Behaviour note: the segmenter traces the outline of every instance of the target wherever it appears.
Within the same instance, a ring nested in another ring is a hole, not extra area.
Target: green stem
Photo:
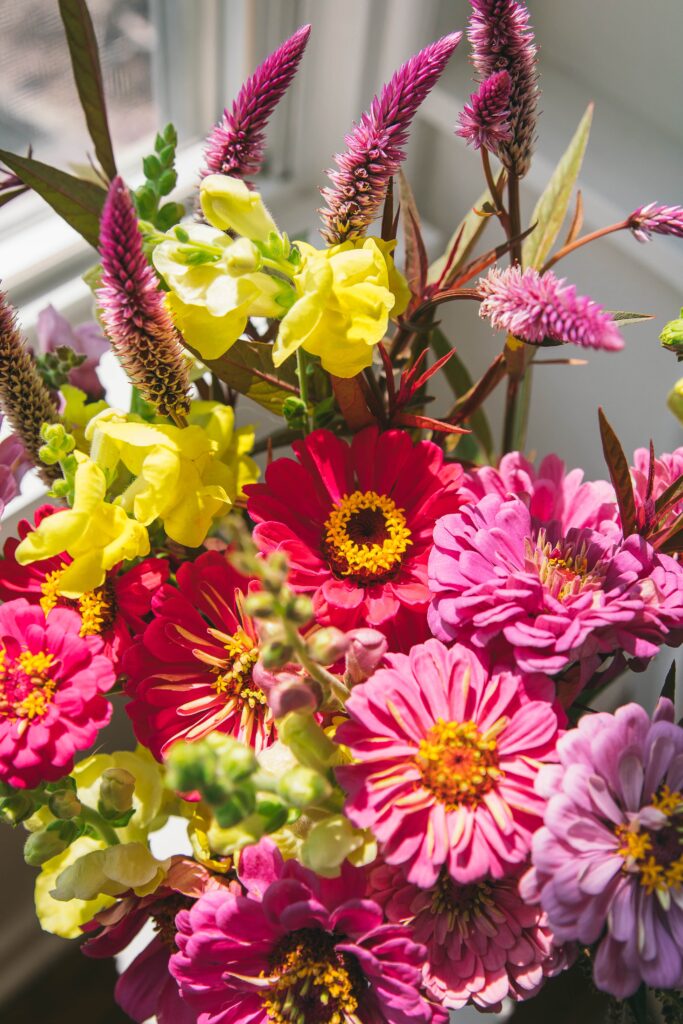
[[[511,344],[507,341],[505,351],[508,379],[504,417],[503,444],[503,454],[523,448],[525,444],[527,414],[522,412],[528,409],[530,398],[530,378],[525,379],[529,357],[528,346]],[[521,218],[519,177],[511,171],[508,183],[508,200],[511,238],[513,239],[510,250],[511,265],[522,266]]]
[[[306,355],[301,345],[296,349],[296,359],[297,375],[299,382],[300,396],[306,408],[305,419],[305,427],[304,434],[310,433],[310,422],[308,412],[308,387]]]
[[[97,811],[86,805],[82,805],[79,817],[94,829],[108,845],[118,845],[120,841],[113,827],[109,825]]]

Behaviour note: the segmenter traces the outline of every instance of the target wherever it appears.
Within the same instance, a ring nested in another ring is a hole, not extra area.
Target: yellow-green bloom
[[[54,899],[62,901],[79,900],[90,901],[102,894],[116,898],[131,888],[137,896],[145,896],[155,891],[164,879],[171,863],[171,857],[161,861],[156,859],[146,845],[138,842],[131,842],[92,850],[68,865],[57,877],[55,886],[50,894]]]
[[[235,418],[234,409],[221,403],[210,401],[193,401],[188,418],[190,424],[195,424],[203,428],[210,440],[216,444],[216,457],[227,466],[233,478],[233,483],[227,488],[231,501],[243,496],[243,488],[248,484],[255,483],[260,475],[259,467],[249,454],[253,449],[255,438],[255,428],[251,425],[235,428]]]
[[[243,180],[220,174],[213,174],[205,177],[202,181],[200,189],[200,203],[205,216],[210,223],[223,230],[231,230],[237,234],[256,241],[268,242],[271,234],[278,234],[277,226],[265,206],[259,193],[248,188]]]
[[[74,559],[63,571],[59,583],[59,592],[68,597],[76,597],[101,585],[107,572],[120,562],[147,555],[150,549],[149,539],[144,525],[129,518],[124,509],[106,501],[107,481],[103,471],[95,462],[78,452],[79,463],[75,475],[75,489],[73,507],[45,518],[19,545],[16,552],[17,561],[22,565],[52,557],[66,551]]]
[[[346,859],[357,866],[363,866],[372,862],[377,857],[377,842],[369,831],[355,828],[343,814],[336,814],[323,818],[312,825],[301,846],[300,857],[302,863],[318,874],[324,877],[334,877],[339,874],[342,863]]]
[[[273,363],[278,366],[301,346],[307,351],[320,357],[324,369],[338,377],[352,377],[371,364],[374,346],[386,335],[390,316],[398,316],[407,306],[409,293],[405,280],[395,268],[391,254],[392,245],[374,237],[343,242],[326,250],[317,250],[305,243],[297,243],[303,258],[301,270],[294,279],[298,299],[284,316],[273,350]]]
[[[670,392],[667,398],[667,404],[670,410],[683,426],[683,377],[676,382],[676,383]]]
[[[86,449],[85,438],[85,428],[91,419],[108,408],[106,400],[89,401],[86,393],[78,388],[68,384],[60,386],[60,392],[65,401],[65,405],[62,415],[62,419],[67,429],[74,437],[76,441],[76,447],[81,450]]]
[[[51,894],[59,875],[86,855],[105,848],[105,843],[98,839],[84,836],[77,839],[63,852],[45,863],[36,879],[35,886],[35,905],[38,918],[43,929],[64,938],[72,939],[82,937],[81,926],[87,923],[98,913],[115,902],[115,897],[104,894],[100,894],[89,900],[73,899],[66,902],[56,900]]]
[[[97,809],[99,799],[102,774],[105,770],[113,768],[123,769],[131,774],[135,780],[133,799],[134,813],[126,826],[117,830],[117,835],[122,843],[145,840],[149,832],[157,830],[164,825],[173,809],[169,804],[169,792],[163,787],[164,772],[162,767],[144,747],[138,746],[135,751],[118,751],[112,754],[98,754],[92,755],[77,763],[71,774],[76,783],[78,797],[84,804]]]

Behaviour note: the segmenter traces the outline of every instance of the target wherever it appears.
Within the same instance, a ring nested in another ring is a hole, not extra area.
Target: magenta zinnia
[[[424,615],[429,599],[426,571],[434,520],[457,503],[457,488],[463,472],[459,464],[444,464],[442,450],[426,440],[414,445],[407,433],[395,430],[380,433],[374,426],[357,433],[350,444],[326,430],[318,430],[291,446],[299,462],[284,458],[273,461],[266,470],[265,483],[246,487],[249,514],[257,524],[253,537],[262,552],[281,550],[287,555],[290,571],[289,582],[295,591],[312,594],[318,622],[345,630],[366,624],[379,629],[397,643],[408,646],[426,637]]]
[[[449,1009],[460,1009],[470,1002],[483,1011],[501,1011],[503,999],[525,1001],[536,995],[547,978],[559,973],[569,965],[571,952],[555,944],[544,913],[539,907],[524,903],[519,893],[517,873],[498,880],[489,878],[467,885],[457,885],[443,868],[435,885],[424,890],[407,881],[400,868],[379,863],[370,870],[370,890],[372,897],[383,906],[388,920],[410,925],[415,940],[427,946],[427,956],[423,973],[425,986],[437,1002]]]
[[[622,999],[634,994],[642,982],[656,988],[679,989],[683,984],[683,730],[675,724],[672,702],[662,699],[651,722],[643,708],[633,703],[618,709],[614,715],[603,713],[584,715],[576,729],[567,733],[558,744],[559,764],[542,769],[538,779],[538,791],[548,799],[544,826],[534,836],[532,852],[533,868],[522,882],[522,893],[527,900],[539,900],[558,939],[598,945],[593,964],[596,986]]]
[[[205,892],[190,909],[181,911],[176,917],[178,951],[171,959],[171,969],[184,997],[204,1024],[287,1024],[297,1022],[309,1024],[444,1024],[446,1015],[420,994],[421,970],[425,947],[413,941],[406,926],[385,923],[381,907],[365,897],[366,881],[364,872],[344,862],[340,878],[323,879],[291,859],[284,863],[274,844],[267,839],[241,853],[238,873],[247,895],[237,895],[225,887]]]
[[[534,778],[541,764],[553,760],[559,721],[548,698],[553,688],[545,677],[523,677],[504,669],[491,668],[485,658],[458,644],[449,649],[435,639],[413,648],[409,655],[387,655],[387,668],[379,669],[367,682],[354,687],[346,707],[351,719],[337,731],[338,740],[349,747],[356,763],[336,769],[339,781],[348,794],[346,813],[356,826],[371,829],[381,844],[382,857],[390,864],[404,864],[408,880],[427,889],[435,884],[442,866],[457,883],[466,884],[490,876],[500,879],[527,858],[532,835],[542,819],[543,803],[534,792]]]
[[[269,56],[243,85],[230,110],[225,110],[222,119],[213,129],[207,140],[202,177],[211,174],[222,174],[239,178],[255,175],[259,171],[263,158],[265,143],[265,132],[269,119],[295,76],[310,33],[310,25],[304,25]]]
[[[459,117],[459,126],[455,132],[476,149],[485,148],[494,153],[498,152],[500,144],[509,140],[511,136],[509,103],[511,83],[509,72],[502,70],[493,74],[482,83],[476,93],[472,94]]]
[[[643,537],[632,535],[624,540],[611,529],[608,535],[591,529],[536,521],[521,498],[489,494],[476,504],[470,504],[437,522],[429,564],[430,586],[434,596],[429,618],[432,631],[443,640],[465,639],[479,648],[494,648],[498,657],[513,659],[522,672],[539,671],[555,674],[578,662],[582,684],[586,684],[604,657],[620,652],[643,663],[655,655],[662,643],[679,644],[683,627],[683,570],[676,560],[656,553]]]
[[[86,749],[94,743],[99,731],[111,720],[112,706],[102,695],[114,685],[115,675],[110,661],[102,655],[102,640],[96,636],[80,637],[81,619],[74,611],[60,608],[54,610],[46,621],[43,610],[20,598],[0,605],[0,781],[19,788],[35,788],[40,782],[56,780],[69,773],[73,767],[75,753]]]
[[[97,293],[102,321],[113,348],[128,376],[146,400],[153,404],[160,414],[179,418],[189,409],[189,378],[180,343],[157,278],[144,253],[142,238],[132,200],[124,181],[118,176],[112,183],[102,213],[100,228],[100,251],[102,262],[102,284]]]
[[[338,169],[327,171],[333,186],[321,190],[328,208],[320,211],[324,222],[323,237],[331,245],[362,236],[379,211],[391,177],[397,173],[405,157],[405,146],[414,115],[441,75],[451,54],[463,35],[458,32],[444,37],[428,46],[407,61],[394,75],[345,139],[347,151],[334,157]]]
[[[494,267],[478,284],[483,300],[478,311],[481,318],[489,319],[494,329],[503,330],[526,342],[539,343],[546,339],[559,342],[569,342],[596,349],[617,350],[623,348],[623,340],[609,315],[598,303],[587,297],[577,295],[575,287],[558,278],[550,270],[542,275],[532,267],[523,271],[517,265],[502,271]]]
[[[211,550],[201,555],[193,562],[184,562],[177,571],[177,588],[167,584],[160,589],[153,602],[153,619],[140,639],[125,655],[124,668],[129,677],[127,687],[132,699],[127,706],[137,737],[160,761],[176,740],[199,740],[213,731],[223,732],[259,749],[273,740],[273,719],[263,691],[252,681],[252,671],[259,654],[253,622],[242,611],[243,598],[249,582],[232,568],[224,554]]]

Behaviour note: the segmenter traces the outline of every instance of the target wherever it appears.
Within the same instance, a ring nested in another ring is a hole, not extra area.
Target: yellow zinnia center
[[[409,546],[413,543],[404,510],[400,509],[390,497],[371,491],[355,491],[335,505],[324,526],[323,552],[335,575],[362,584],[379,583],[395,575]]]
[[[359,994],[364,984],[360,970],[352,958],[334,950],[334,938],[325,931],[314,929],[300,929],[285,938],[276,948],[272,957],[271,984],[264,994],[263,1005],[269,1021],[276,1024],[345,1024],[349,1020],[355,1020]]]
[[[440,802],[446,804],[448,809],[454,809],[462,804],[476,805],[486,793],[490,791],[503,773],[498,766],[497,737],[507,723],[507,718],[500,718],[486,733],[481,733],[473,721],[463,723],[439,719],[420,742],[415,760],[421,775],[423,786],[432,792]]]
[[[639,882],[649,895],[656,891],[665,898],[670,889],[680,889],[683,884],[683,794],[663,785],[650,805],[663,813],[668,820],[661,828],[641,828],[638,824],[634,829],[624,825],[617,826],[615,831],[619,844],[617,851],[624,859],[623,871],[638,873]]]
[[[82,620],[80,636],[100,635],[110,629],[116,616],[116,603],[113,586],[109,580],[95,590],[86,592],[74,600],[62,596],[59,591],[61,578],[67,565],[63,562],[59,568],[47,574],[41,585],[40,605],[46,617],[58,605],[75,609],[80,613]]]
[[[34,653],[24,650],[15,659],[9,660],[5,649],[0,649],[0,715],[13,721],[17,719],[31,720],[44,715],[52,701],[58,685],[57,681],[52,678],[50,672],[54,662],[54,654],[42,651]]]

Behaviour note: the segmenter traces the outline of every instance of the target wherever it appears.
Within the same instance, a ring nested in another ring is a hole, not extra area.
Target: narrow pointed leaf
[[[427,279],[428,262],[422,234],[419,214],[412,190],[403,172],[399,170],[399,192],[403,223],[405,251],[405,262],[404,273],[412,295],[418,300],[423,296]]]
[[[99,219],[106,196],[105,189],[91,182],[81,179],[29,157],[23,157],[0,149],[0,161],[5,164],[30,188],[42,197],[61,217],[96,249],[99,241]]]
[[[468,370],[456,352],[443,367],[444,374],[456,398],[464,394],[472,388],[473,382]],[[472,430],[489,458],[493,451],[493,439],[486,415],[482,409],[477,409],[469,419]],[[437,328],[432,331],[430,338],[432,348],[436,355],[441,358],[454,350],[443,333]]]
[[[492,204],[493,200],[487,188],[479,197],[473,207],[462,220],[451,237],[443,255],[436,260],[429,268],[427,279],[429,284],[436,284],[446,270],[444,278],[441,282],[441,287],[447,287],[457,275],[458,271],[468,257],[491,218],[481,215],[481,211],[485,204]],[[500,189],[506,172],[501,171],[496,181],[496,185]]]
[[[589,135],[593,113],[593,104],[590,103],[567,149],[561,158],[531,216],[530,223],[535,223],[536,227],[525,243],[523,249],[523,266],[528,267],[542,268],[558,236],[566,216],[582,163]]]
[[[8,191],[0,193],[0,207],[5,205],[20,195],[26,193],[29,189],[25,186],[19,186],[18,188]]]
[[[616,495],[621,518],[623,534],[627,537],[636,531],[636,512],[633,488],[628,462],[618,437],[609,423],[602,409],[601,407],[598,412],[603,451],[611,479]]]
[[[604,311],[610,316],[613,321],[617,323],[622,327],[648,321],[655,318],[653,314],[649,314],[626,311]]]
[[[660,494],[655,503],[655,512],[659,515],[663,514],[673,505],[683,498],[683,474],[675,480]]]
[[[217,359],[202,361],[216,376],[234,390],[251,399],[264,408],[279,415],[283,415],[283,403],[287,397],[298,394],[298,390],[293,382],[277,375],[272,363],[272,345],[240,338],[229,350]]]
[[[395,418],[393,422],[397,425],[417,428],[452,434],[469,434],[470,430],[429,417],[422,415],[405,412],[401,412]]]
[[[70,53],[74,77],[89,133],[93,143],[98,161],[109,179],[113,179],[117,173],[107,115],[102,75],[97,43],[91,18],[85,0],[59,0],[59,8],[66,35]]]
[[[660,697],[668,699],[675,703],[676,670],[676,661],[673,660],[665,678],[664,684],[660,694]]]

